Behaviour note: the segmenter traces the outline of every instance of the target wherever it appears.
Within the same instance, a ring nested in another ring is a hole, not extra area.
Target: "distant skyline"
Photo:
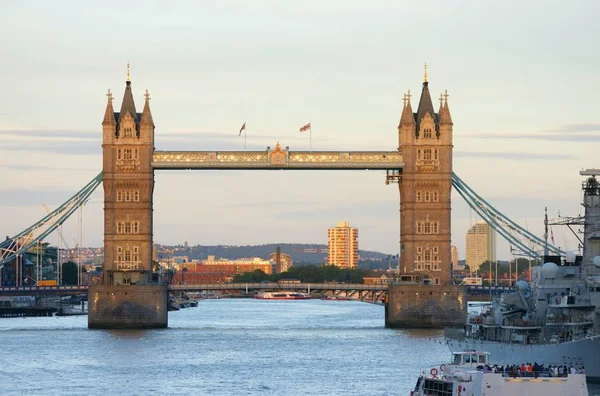
[[[431,93],[435,98],[447,88],[454,127],[454,172],[499,210],[541,237],[545,206],[551,216],[582,213],[579,169],[598,167],[600,55],[596,50],[600,29],[596,21],[600,4],[591,0],[570,3],[541,1],[484,3],[472,1],[432,2],[381,1],[369,5],[356,1],[310,1],[289,4],[271,0],[251,2],[228,0],[218,2],[164,3],[106,1],[98,3],[32,1],[0,4],[0,40],[4,54],[0,69],[0,233],[12,236],[44,216],[43,203],[54,209],[101,171],[101,124],[109,87],[114,94],[114,106],[119,108],[125,84],[126,64],[130,60],[132,85],[137,108],[142,109],[144,89],[149,89],[158,150],[244,150],[244,137],[237,134],[246,121],[248,150],[263,150],[279,142],[293,150],[308,150],[308,135],[297,130],[311,121],[313,150],[394,150],[398,144],[397,129],[404,93],[410,88],[416,108],[423,78],[423,62],[427,62]],[[398,186],[384,184],[385,172],[157,171],[154,214],[155,242],[162,244],[242,245],[287,242],[327,244],[327,229],[344,220],[359,228],[361,249],[397,254],[399,234]],[[83,245],[103,246],[102,195],[98,190],[84,209]],[[453,192],[452,242],[465,259],[465,232],[476,220],[458,194]],[[568,230],[553,228],[557,244],[571,251],[578,246]],[[75,218],[64,226],[69,243],[77,235]],[[508,245],[498,237],[498,259],[508,259]]]

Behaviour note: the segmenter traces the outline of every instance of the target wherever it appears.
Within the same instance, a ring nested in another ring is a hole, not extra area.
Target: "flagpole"
[[[244,129],[244,150],[246,153],[247,149],[247,141],[246,139],[247,135],[246,126]],[[245,126],[245,123],[244,124]]]
[[[312,124],[310,120],[309,122],[309,142],[310,152],[312,155]]]

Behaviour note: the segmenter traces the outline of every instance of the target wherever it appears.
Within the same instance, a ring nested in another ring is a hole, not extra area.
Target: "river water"
[[[205,300],[196,307],[169,313],[169,328],[161,330],[127,331],[87,330],[87,316],[39,318],[0,318],[0,395],[327,395],[409,395],[421,368],[445,362],[450,357],[440,330],[396,330],[384,328],[384,307],[365,303],[346,301],[266,301],[242,299]]]

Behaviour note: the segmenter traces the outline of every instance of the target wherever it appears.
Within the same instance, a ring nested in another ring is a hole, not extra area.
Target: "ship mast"
[[[545,214],[544,223],[545,227],[544,238],[545,243],[544,248],[544,255],[545,257],[548,256],[548,220],[547,207],[545,207]]]

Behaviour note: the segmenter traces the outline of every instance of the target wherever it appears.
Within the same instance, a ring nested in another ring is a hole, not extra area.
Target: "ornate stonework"
[[[403,156],[399,151],[364,152],[352,152],[318,151],[309,152],[301,151],[295,152],[276,146],[274,150],[246,152],[238,151],[215,152],[155,151],[153,155],[152,168],[157,169],[267,169],[272,168],[305,169],[402,169],[404,165]]]

